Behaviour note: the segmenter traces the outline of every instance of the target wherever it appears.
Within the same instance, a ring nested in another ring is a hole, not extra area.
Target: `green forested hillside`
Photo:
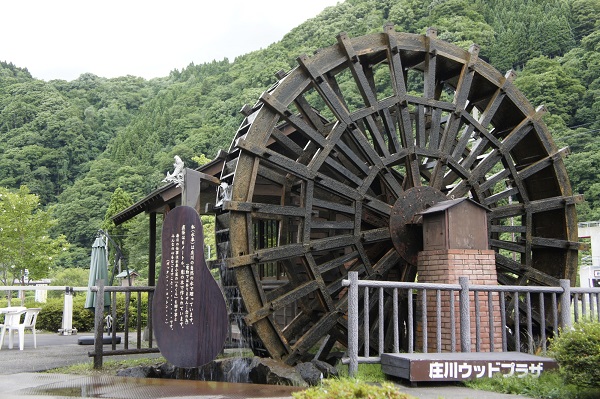
[[[292,68],[298,56],[335,43],[337,34],[343,31],[353,37],[381,30],[386,21],[393,23],[398,31],[422,33],[430,26],[438,28],[438,37],[466,48],[474,42],[481,46],[480,56],[503,72],[513,67],[517,72],[516,83],[534,105],[545,104],[549,110],[546,120],[559,146],[570,146],[572,155],[566,160],[574,191],[585,194],[587,202],[580,206],[580,220],[600,220],[600,183],[597,178],[600,164],[600,0],[346,0],[292,30],[280,41],[264,49],[229,60],[222,60],[172,71],[169,76],[148,81],[132,75],[111,80],[86,73],[71,82],[58,80],[47,82],[33,79],[24,65],[16,66],[6,60],[0,64],[0,186],[12,189],[27,185],[59,221],[54,232],[64,234],[72,245],[70,250],[57,261],[63,266],[87,266],[87,250],[103,220],[113,192],[119,187],[135,201],[161,184],[165,172],[171,168],[173,155],[179,154],[188,166],[195,166],[194,157],[204,154],[211,159],[220,148],[227,148],[242,119],[239,111],[244,104],[255,102],[263,91],[276,81],[275,72]],[[143,270],[146,256],[142,238],[146,223],[140,220],[131,226],[125,245],[130,249],[130,267]]]

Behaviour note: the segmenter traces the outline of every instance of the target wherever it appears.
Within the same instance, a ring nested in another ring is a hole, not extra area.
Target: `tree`
[[[546,104],[550,112],[544,119],[559,146],[569,145],[573,154],[566,162],[574,190],[586,195],[584,218],[600,218],[600,200],[595,199],[600,191],[596,184],[600,141],[600,0],[473,0],[346,0],[294,28],[278,42],[230,61],[226,58],[173,71],[166,77],[149,80],[130,76],[111,79],[85,74],[70,82],[59,80],[46,82],[33,78],[28,70],[0,60],[0,185],[15,190],[24,184],[39,196],[42,208],[53,211],[58,222],[51,235],[65,234],[71,246],[55,263],[63,267],[86,267],[89,263],[89,249],[103,221],[112,194],[119,186],[136,201],[160,186],[166,171],[171,169],[174,155],[179,155],[191,169],[205,161],[198,154],[214,157],[219,149],[228,149],[244,118],[238,111],[245,104],[254,104],[264,90],[276,83],[275,71],[288,71],[297,65],[296,57],[336,43],[336,34],[346,31],[351,39],[369,33],[381,34],[385,22],[393,23],[397,31],[423,34],[428,26],[438,27],[438,37],[466,48],[473,42],[482,46],[479,56],[503,72],[511,68],[518,69],[517,85],[534,106]],[[124,247],[128,252],[128,265],[143,273],[147,265],[147,220],[141,215],[130,226]],[[389,67],[382,63],[374,66],[377,92],[394,95],[389,83]],[[336,76],[341,91],[352,90],[354,108],[363,101],[351,74]],[[408,74],[408,91],[422,91],[422,76]],[[312,103],[315,89],[311,88],[306,91],[307,102]]]
[[[126,222],[119,225],[115,225],[111,218],[120,212],[132,205],[133,201],[130,195],[120,187],[115,189],[112,195],[102,224],[102,228],[113,240],[123,252],[123,256],[126,256],[123,243],[128,234],[130,222]]]
[[[147,279],[149,266],[149,252],[148,250],[150,241],[149,232],[149,224],[147,215],[140,214],[129,221],[129,233],[125,239],[124,243],[124,247],[127,251],[127,264],[130,270],[134,270],[140,274],[138,281]],[[160,255],[161,241],[160,232],[162,228],[162,218],[157,217],[157,230],[160,234],[157,234],[155,245],[159,250],[157,259],[154,266],[158,276],[161,263]]]
[[[81,267],[64,268],[58,267],[52,269],[52,276],[53,276],[51,284],[53,286],[85,287],[87,286],[89,277],[89,269],[79,268]],[[51,291],[48,297],[57,298],[62,298],[64,294],[60,291]]]
[[[89,248],[93,242],[95,236],[102,223],[111,194],[106,185],[95,176],[88,173],[86,177],[77,181],[60,195],[58,204],[53,209],[53,214],[58,220],[56,231],[65,233],[70,243],[80,246],[82,248]]]
[[[118,226],[115,226],[111,219],[115,215],[132,205],[133,201],[130,195],[120,187],[117,187],[110,198],[110,202],[106,211],[104,220],[102,224],[102,229],[108,232],[111,236],[116,237],[124,236],[127,231],[126,223]]]
[[[0,186],[0,281],[5,285],[12,285],[14,280],[24,284],[26,275],[31,281],[49,276],[50,269],[59,253],[67,250],[68,246],[64,236],[60,235],[56,238],[50,238],[49,230],[55,223],[48,212],[39,209],[40,201],[38,196],[30,193],[26,186],[21,186],[19,190],[13,192]]]
[[[545,104],[551,114],[559,116],[568,124],[580,105],[581,98],[585,92],[585,88],[575,76],[575,70],[564,66],[556,59],[552,59],[542,56],[530,60],[515,81],[516,86],[522,91],[534,106]]]
[[[430,6],[430,15],[426,18],[428,26],[436,27],[438,30],[438,38],[447,41],[451,42],[465,49],[469,48],[471,44],[475,43],[483,48],[487,48],[489,44],[493,42],[494,36],[494,32],[491,26],[487,24],[482,14],[480,14],[472,2],[465,0],[448,0],[443,2],[432,2]]]
[[[579,39],[595,31],[597,31],[600,26],[600,0],[575,0],[570,3],[571,12],[571,16],[574,34],[575,34],[577,39]]]
[[[494,30],[496,40],[492,41],[487,49],[483,49],[483,55],[489,58],[491,63],[502,72],[512,68],[519,69],[530,59],[544,55],[550,57],[563,55],[576,45],[569,19],[570,10],[567,1],[561,0],[527,1],[503,0],[488,1],[484,0],[476,0],[474,4]]]
[[[201,215],[201,220],[203,227],[204,242],[205,258],[208,260],[213,260],[217,259],[217,247],[215,237],[215,217],[211,215]],[[224,256],[223,254],[219,254],[220,256]]]
[[[425,3],[421,0],[398,0],[391,3],[387,19],[394,24],[399,31],[402,31],[414,33],[422,33],[423,30],[427,28],[427,23],[425,20],[429,13],[429,9]]]

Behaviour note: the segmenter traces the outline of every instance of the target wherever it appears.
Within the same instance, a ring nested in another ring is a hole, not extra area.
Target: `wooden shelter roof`
[[[150,212],[163,213],[165,206],[171,204],[176,205],[181,202],[182,187],[177,187],[175,183],[169,183],[156,189],[137,202],[117,214],[111,218],[115,225],[119,225],[129,220],[143,212],[150,213]],[[196,169],[200,173],[203,175],[204,181],[218,185],[218,179],[216,176],[220,175],[223,166],[225,154],[221,151],[214,160]],[[208,183],[202,187],[208,187]]]

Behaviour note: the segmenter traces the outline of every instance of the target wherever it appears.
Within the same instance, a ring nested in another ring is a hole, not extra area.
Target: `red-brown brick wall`
[[[459,284],[459,277],[468,277],[470,285],[497,285],[497,278],[495,260],[495,252],[490,250],[450,249],[448,250],[428,250],[420,252],[418,258],[418,282],[444,284]],[[480,350],[484,352],[491,352],[489,321],[493,316],[494,332],[493,339],[495,351],[501,351],[502,346],[500,326],[500,308],[497,294],[492,295],[493,303],[491,313],[488,304],[488,293],[478,293],[480,317],[479,324]],[[436,335],[437,321],[436,311],[438,307],[435,290],[429,290],[427,296],[427,333],[428,352],[437,352],[437,339]],[[449,292],[442,290],[440,303],[441,313],[441,352],[451,351],[451,320]],[[474,293],[470,293],[471,343],[471,351],[476,351],[476,319]],[[455,318],[456,322],[455,345],[457,351],[461,351],[460,338],[460,326],[459,293],[455,291]],[[418,319],[417,334],[417,350],[421,351],[423,340],[423,326]],[[418,299],[419,314],[421,314],[421,300]]]

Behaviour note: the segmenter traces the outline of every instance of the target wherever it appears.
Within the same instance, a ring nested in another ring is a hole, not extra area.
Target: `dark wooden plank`
[[[506,225],[491,225],[490,228],[490,232],[501,233],[525,233],[527,230],[527,226],[516,225],[512,226]]]
[[[372,266],[372,269],[380,275],[385,275],[385,273],[393,267],[397,265],[400,261],[402,259],[398,253],[393,247],[387,252]]]
[[[542,372],[559,368],[557,363],[553,358],[544,357],[517,352],[472,352],[466,353],[460,352],[458,353],[385,353],[381,355],[382,371],[386,374],[410,380],[411,382],[438,381],[463,381],[484,378],[489,378],[497,374],[524,376],[529,375],[539,376]]]
[[[346,234],[342,235],[319,239],[313,240],[310,243],[310,248],[313,252],[324,251],[342,248],[354,246],[358,241],[360,239],[352,234]]]
[[[266,304],[261,308],[247,315],[245,319],[247,323],[252,324],[256,323],[257,320],[268,316],[275,311],[281,309],[306,296],[317,289],[318,285],[316,281],[312,280],[305,283],[291,290],[275,299],[271,302]]]
[[[416,130],[415,134],[416,144],[417,147],[426,147],[426,120],[425,109],[423,105],[417,105],[417,111],[415,117],[416,121],[415,122]]]
[[[325,144],[323,134],[315,129],[299,116],[291,114],[291,111],[278,101],[279,100],[269,93],[265,92],[261,96],[260,100],[270,107],[274,111],[276,112],[300,133],[306,136],[307,138],[316,143],[322,148]]]
[[[387,107],[380,111],[380,115],[382,119],[383,129],[386,133],[388,137],[388,144],[389,152],[393,153],[397,153],[401,150],[401,146],[398,140],[398,134],[394,119],[391,113],[389,108]]]
[[[344,213],[351,214],[355,212],[355,208],[352,206],[345,205],[328,201],[322,200],[314,197],[313,202],[313,208],[320,208],[329,209],[335,211],[339,213]]]
[[[330,78],[319,71],[315,61],[306,55],[302,55],[296,59],[299,65],[313,81],[315,89],[317,90],[325,102],[330,106],[331,110],[337,119],[347,124],[351,123],[348,110],[342,98],[338,94],[335,88],[336,84],[334,78]]]
[[[353,251],[344,255],[324,263],[319,266],[319,273],[322,274],[332,269],[340,267],[349,262],[357,259],[359,255],[357,251]]]
[[[361,185],[363,181],[362,178],[356,175],[339,162],[332,158],[326,158],[325,162],[331,169],[334,172],[353,183],[357,186]]]
[[[527,205],[519,203],[515,204],[507,205],[492,209],[489,216],[490,220],[500,219],[509,217],[522,215],[526,212],[535,213],[564,208],[568,205],[572,205],[580,203],[584,200],[581,195],[576,195],[574,196],[561,196],[542,199],[534,201],[530,201]]]
[[[525,246],[512,242],[493,239],[490,239],[489,242],[490,247],[495,248],[503,249],[507,250],[512,251],[523,253],[525,252]]]
[[[513,196],[521,193],[519,191],[517,188],[509,187],[509,188],[483,199],[482,204],[488,206],[497,203],[497,202],[510,196]]]
[[[351,127],[338,123],[334,128],[328,138],[329,141],[336,147],[336,151],[344,156],[340,159],[345,159],[345,161],[339,161],[347,165],[348,161],[364,174],[368,174],[369,167],[365,163],[364,155],[360,154],[359,150],[350,133],[350,129],[357,129],[356,124]]]
[[[162,261],[159,279],[152,302],[152,320],[157,343],[163,356],[171,363],[180,367],[198,367],[214,359],[222,350],[228,331],[228,316],[223,294],[207,267],[204,258],[204,245],[202,225],[198,214],[194,208],[186,206],[175,207],[168,213],[163,224],[162,237]]]
[[[502,169],[502,170],[498,172],[486,179],[486,181],[481,183],[480,185],[480,189],[483,190],[487,190],[493,188],[497,183],[506,178],[510,175],[510,171],[506,169]]]
[[[532,267],[523,264],[498,253],[496,253],[495,257],[498,270],[503,270],[513,274],[526,275],[532,284],[551,286],[559,286],[559,281],[557,278],[550,276]]]
[[[276,166],[301,178],[308,179],[312,177],[311,171],[304,165],[299,164],[294,160],[292,160],[275,152],[254,144],[242,139],[237,141],[237,146],[241,149],[247,151],[268,162]]]
[[[532,236],[531,240],[531,244],[536,246],[567,249],[565,248],[576,248],[578,249],[584,244],[582,243],[565,240],[543,237]]]
[[[278,128],[274,128],[271,134],[271,138],[279,144],[284,148],[295,155],[296,158],[300,156],[303,152],[303,148],[297,144],[286,135],[281,132]]]
[[[224,201],[223,206],[224,210],[232,211],[258,213],[279,216],[294,216],[301,217],[305,215],[305,209],[301,207],[285,206],[261,203],[253,202],[229,201]]]
[[[369,230],[365,230],[362,232],[361,239],[364,243],[371,243],[379,241],[390,240],[390,231],[389,227],[384,227],[382,228],[373,229]]]
[[[354,220],[343,221],[313,220],[311,223],[311,229],[336,229],[347,230],[354,229]]]
[[[227,267],[231,268],[240,267],[252,264],[276,261],[304,255],[308,250],[304,244],[288,244],[276,247],[260,249],[251,254],[238,256],[234,258],[230,258],[226,259]]]
[[[338,181],[320,173],[318,173],[314,179],[315,186],[316,186],[330,192],[343,198],[356,201],[360,200],[361,196],[356,189],[339,182]]]
[[[366,105],[370,107],[376,105],[377,101],[374,88],[369,81],[363,68],[363,65],[360,61],[358,56],[355,51],[347,34],[345,32],[339,34],[337,38],[340,47],[346,54],[349,60],[348,67],[353,76],[358,89],[360,92]]]
[[[528,165],[519,171],[518,175],[521,180],[527,179],[527,178],[552,165],[559,160],[565,157],[570,153],[568,147],[565,147],[555,153],[549,155],[532,164]]]

